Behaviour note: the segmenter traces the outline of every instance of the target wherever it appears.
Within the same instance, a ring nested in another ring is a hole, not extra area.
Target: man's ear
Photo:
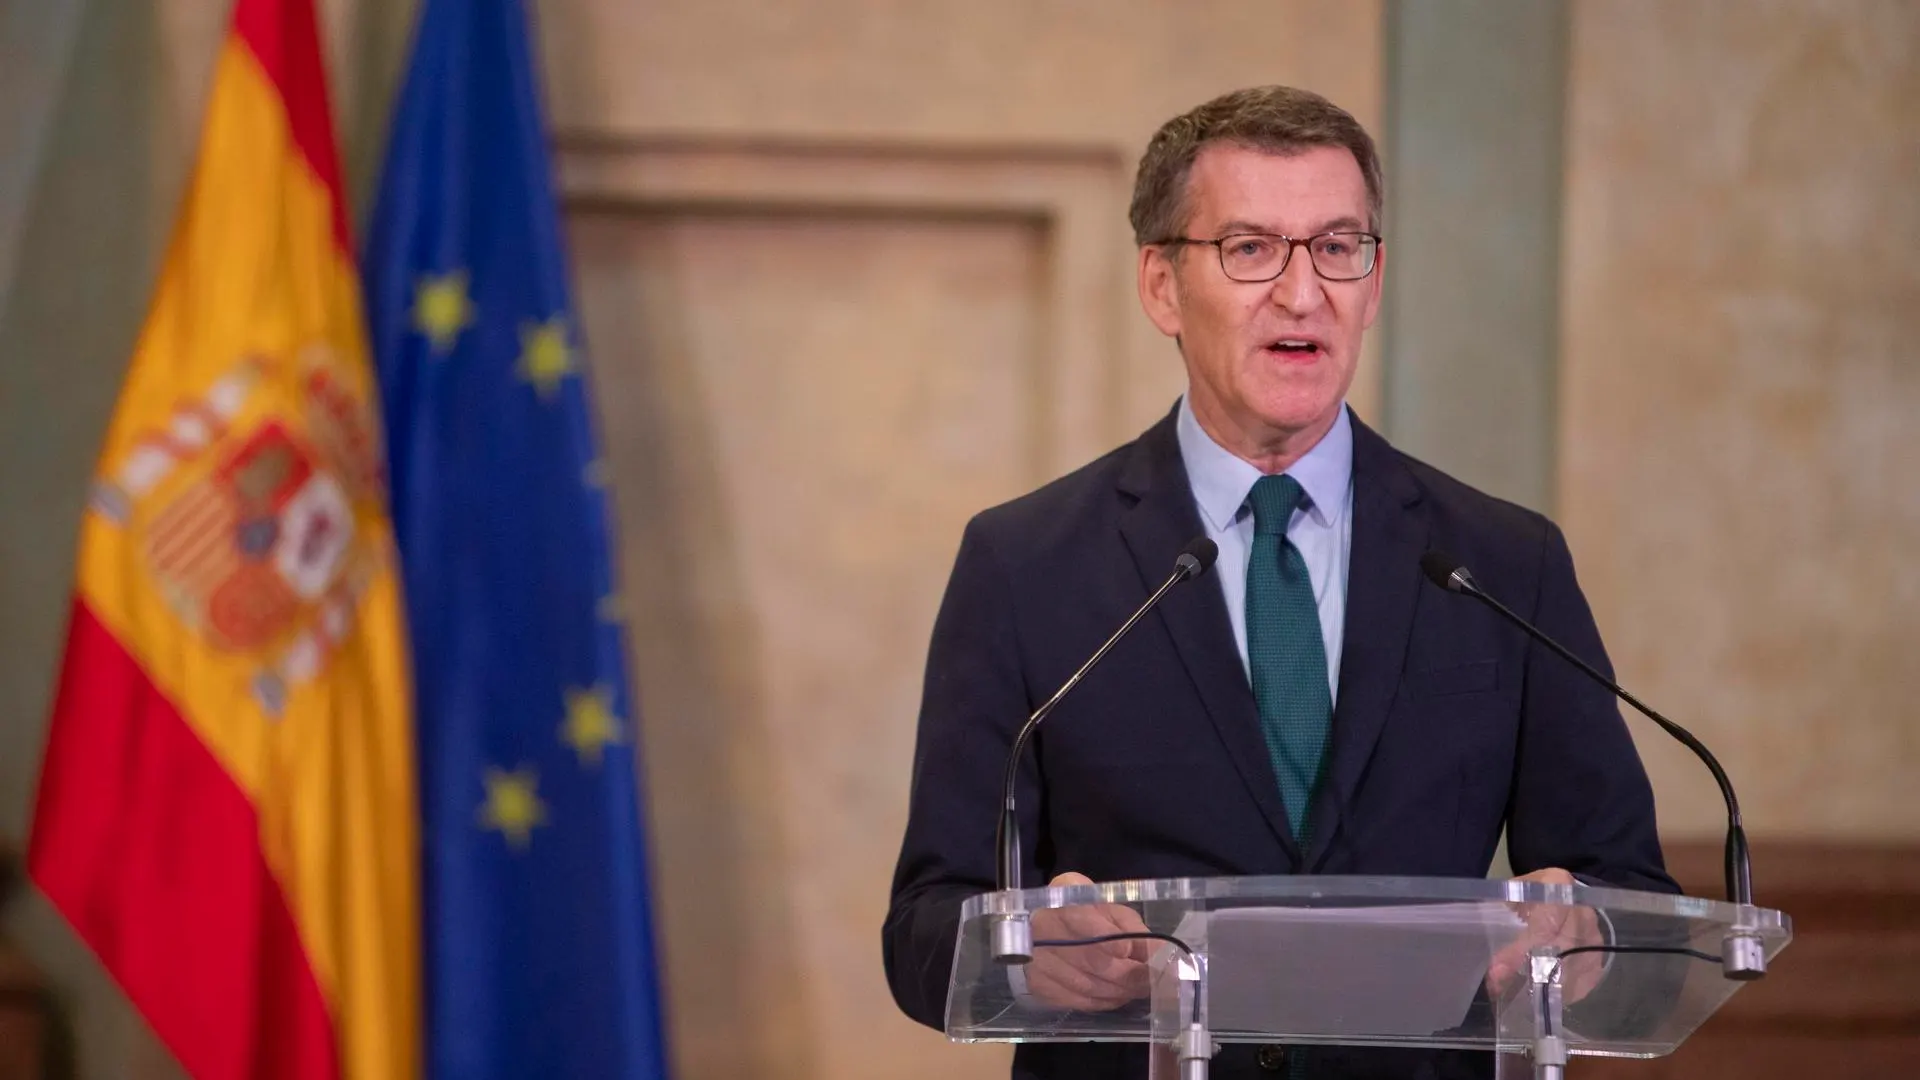
[[[1138,292],[1143,309],[1150,320],[1165,335],[1177,338],[1181,331],[1180,285],[1171,248],[1150,244],[1139,249],[1138,268]]]

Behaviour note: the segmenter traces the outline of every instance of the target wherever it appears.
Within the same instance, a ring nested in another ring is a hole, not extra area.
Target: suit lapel
[[[1418,505],[1422,493],[1390,445],[1354,418],[1354,508],[1338,700],[1332,720],[1326,775],[1313,805],[1314,828],[1304,872],[1313,872],[1324,860],[1340,829],[1379,737],[1400,682],[1421,580],[1418,562],[1427,545],[1428,524]]]
[[[1275,836],[1296,866],[1299,859],[1260,728],[1256,702],[1246,679],[1218,583],[1209,576],[1170,592],[1155,611],[1172,637],[1176,652],[1228,754]],[[1172,414],[1137,440],[1117,485],[1124,496],[1138,501],[1121,513],[1120,529],[1145,589],[1156,588],[1171,573],[1176,556],[1203,529],[1179,451]]]

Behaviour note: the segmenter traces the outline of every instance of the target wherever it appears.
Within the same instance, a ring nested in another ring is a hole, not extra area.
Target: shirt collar
[[[1198,423],[1186,395],[1182,396],[1176,424],[1178,442],[1188,478],[1200,512],[1214,532],[1224,531],[1236,520],[1260,471],[1215,442]],[[1317,525],[1328,528],[1338,522],[1345,509],[1352,476],[1353,438],[1349,414],[1344,404],[1327,434],[1286,472],[1299,482],[1311,501],[1308,512]]]

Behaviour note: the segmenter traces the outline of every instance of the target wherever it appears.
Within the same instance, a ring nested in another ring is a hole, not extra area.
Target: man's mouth
[[[1270,341],[1264,348],[1271,353],[1279,355],[1300,358],[1314,357],[1324,350],[1322,344],[1318,339],[1309,337],[1283,337]]]

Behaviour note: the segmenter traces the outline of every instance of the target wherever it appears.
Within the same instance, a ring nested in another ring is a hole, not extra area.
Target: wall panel
[[[1711,0],[1610,0],[1575,4],[1570,91],[1560,494],[1565,527],[1624,682],[1692,728],[1725,759],[1756,834],[1858,838],[1920,838],[1920,732],[1911,644],[1920,633],[1920,429],[1920,368],[1913,351],[1920,324],[1920,7],[1895,0],[1744,5],[1737,19]],[[1715,790],[1694,758],[1651,727],[1636,724],[1671,835],[1717,836],[1723,815]]]

